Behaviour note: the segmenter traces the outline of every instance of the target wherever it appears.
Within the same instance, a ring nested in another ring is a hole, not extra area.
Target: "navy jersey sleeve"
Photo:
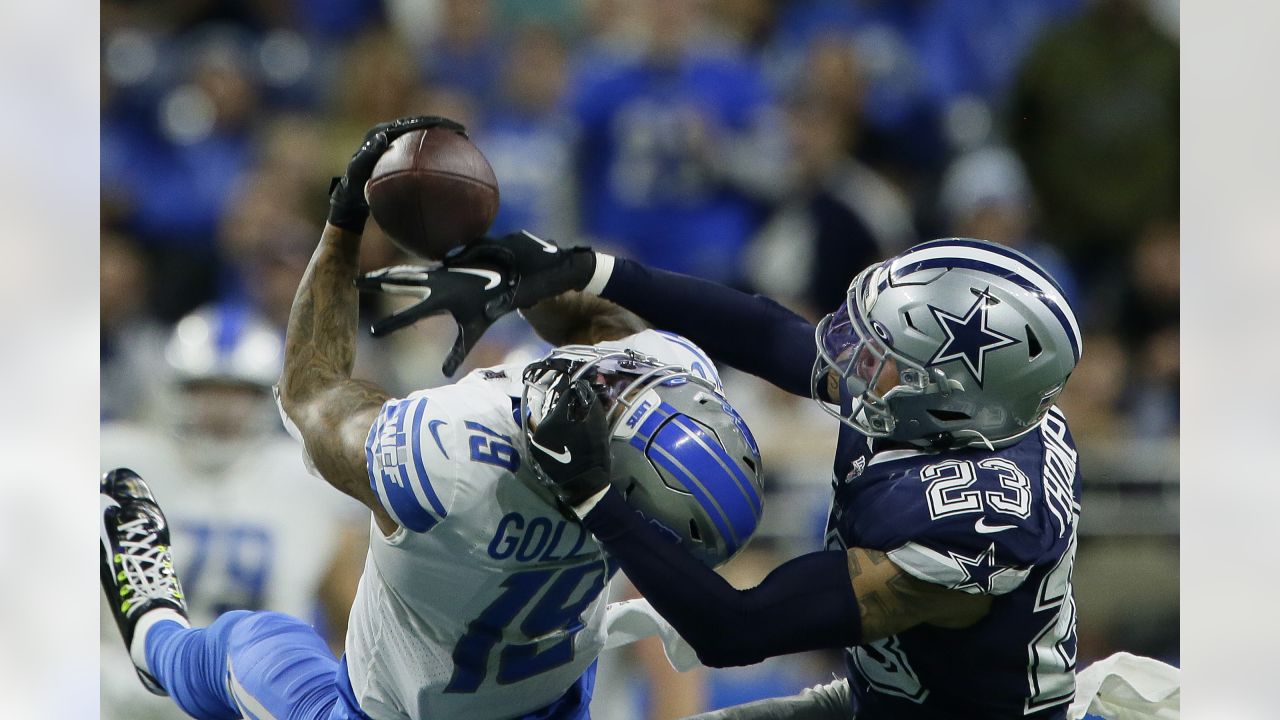
[[[883,551],[904,571],[921,580],[970,593],[1005,594],[1021,586],[1036,565],[1052,557],[1060,532],[1045,512],[1039,481],[1040,469],[1014,455],[972,450],[945,454],[925,454],[914,451],[891,451],[877,455],[868,464],[865,479],[874,482],[878,489],[858,511],[863,520],[862,543]]]
[[[601,296],[637,314],[655,326],[681,334],[701,346],[717,361],[762,378],[793,394],[808,397],[810,390],[810,379],[817,353],[814,337],[815,327],[807,320],[767,298],[742,292],[710,281],[650,267],[619,257]]]

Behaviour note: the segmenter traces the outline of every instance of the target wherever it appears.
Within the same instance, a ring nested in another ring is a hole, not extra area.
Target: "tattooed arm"
[[[848,571],[858,603],[862,627],[862,642],[870,642],[888,637],[917,625],[925,623],[951,629],[967,627],[982,618],[990,608],[990,595],[973,595],[920,580],[904,572],[881,551],[858,548],[847,551]]]
[[[373,383],[352,378],[358,322],[358,293],[353,283],[358,271],[360,234],[327,224],[297,291],[288,324],[283,373],[278,387],[281,406],[300,434],[306,450],[320,475],[337,489],[363,502],[373,513],[385,533],[397,527],[372,491],[366,468],[365,441],[376,415],[390,395]]]
[[[315,468],[330,484],[369,507],[383,532],[391,533],[397,526],[372,489],[366,467],[365,440],[388,394],[377,385],[352,378],[358,318],[358,292],[355,286],[361,236],[370,211],[363,192],[377,161],[394,139],[413,130],[437,128],[465,134],[463,125],[437,116],[417,116],[381,123],[370,129],[349,161],[345,173],[330,187],[330,212],[321,239],[300,284],[291,309],[286,338],[284,369],[277,390],[280,407],[298,433]]]
[[[568,291],[559,295],[541,301],[519,312],[541,338],[552,345],[590,344],[618,339],[646,330],[649,326],[636,315],[615,304],[601,298],[578,291]]]

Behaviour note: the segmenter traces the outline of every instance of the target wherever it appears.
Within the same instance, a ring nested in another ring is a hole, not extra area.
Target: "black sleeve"
[[[657,327],[684,335],[702,347],[715,360],[762,378],[789,392],[806,397],[810,395],[810,376],[817,353],[814,338],[815,325],[768,298],[749,294],[712,282],[676,273],[650,268],[630,260],[618,258],[601,296],[635,313]]]
[[[852,647],[861,640],[861,623],[859,609],[848,572],[846,552],[832,550],[812,553],[788,561],[770,573],[760,585],[748,590],[739,590],[648,525],[611,487],[583,521],[640,592],[692,647],[705,666],[722,667],[753,664],[769,657],[816,649]]]

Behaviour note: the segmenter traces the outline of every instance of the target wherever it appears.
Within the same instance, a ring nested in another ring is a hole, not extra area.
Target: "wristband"
[[[587,499],[576,505],[571,507],[578,518],[584,518],[600,501],[608,491],[609,486],[606,486]]]
[[[607,285],[613,273],[615,258],[611,255],[600,252],[595,252],[595,266],[594,271],[583,292],[591,295],[600,296]]]

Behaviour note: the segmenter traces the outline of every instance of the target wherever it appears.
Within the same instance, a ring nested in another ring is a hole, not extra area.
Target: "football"
[[[464,133],[441,128],[414,130],[394,140],[378,161],[364,190],[373,219],[397,246],[409,253],[438,261],[451,249],[486,233],[498,210],[499,193],[496,177],[486,158]]]

